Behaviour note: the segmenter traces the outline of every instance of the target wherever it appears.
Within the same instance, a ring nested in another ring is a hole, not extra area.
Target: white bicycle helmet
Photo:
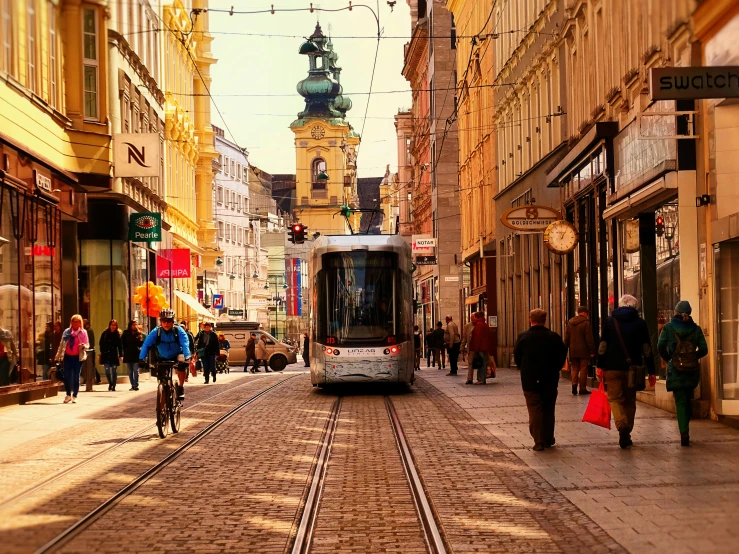
[[[160,310],[159,319],[162,320],[170,320],[174,321],[176,319],[174,310],[168,308]]]

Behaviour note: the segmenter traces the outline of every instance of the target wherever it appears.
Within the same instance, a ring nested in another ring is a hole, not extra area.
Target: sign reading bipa
[[[114,135],[114,177],[158,177],[160,169],[160,141],[158,133],[129,133]]]
[[[162,222],[160,213],[153,212],[149,213],[134,213],[130,215],[129,224],[129,240],[136,242],[161,242],[161,235],[162,237],[161,226]]]

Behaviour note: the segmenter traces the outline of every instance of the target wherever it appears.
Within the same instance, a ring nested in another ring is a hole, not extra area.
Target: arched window
[[[318,179],[318,175],[323,172],[324,174],[326,171],[326,163],[324,159],[320,158],[315,158],[312,163],[311,171],[312,185],[312,189],[319,189],[323,190],[327,188],[326,187],[327,180]]]

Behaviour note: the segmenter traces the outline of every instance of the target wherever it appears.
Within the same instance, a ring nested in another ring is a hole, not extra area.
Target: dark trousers
[[[634,425],[636,409],[636,388],[628,388],[628,371],[624,371],[606,370],[604,374],[609,403],[611,407],[613,418],[619,433],[628,435],[632,432]]]
[[[524,391],[525,398],[529,415],[529,428],[531,435],[535,442],[535,445],[548,446],[554,443],[555,409],[558,392],[557,388],[543,389],[536,391]]]
[[[268,369],[268,362],[266,359],[262,360],[255,359],[255,363],[252,369],[252,371],[256,371],[258,369],[260,362],[263,362],[265,370],[265,373]]]
[[[79,359],[79,356],[74,356],[66,354],[65,353],[63,361],[63,378],[65,386],[65,391],[67,396],[72,396],[76,398],[79,392],[81,367],[82,363]]]
[[[304,363],[305,367],[310,367],[310,364],[309,357],[307,354],[303,354],[302,358],[303,358]]]
[[[258,361],[254,355],[248,354],[246,357],[244,368],[244,371],[248,371],[252,361],[255,363],[258,363]]]
[[[212,373],[213,382],[216,382],[216,355],[207,355],[200,359],[202,362],[203,372],[205,379],[205,383],[209,383],[209,377]]]
[[[459,342],[454,344],[448,349],[450,369],[450,373],[456,374],[458,369],[458,362],[460,351],[461,343]]]

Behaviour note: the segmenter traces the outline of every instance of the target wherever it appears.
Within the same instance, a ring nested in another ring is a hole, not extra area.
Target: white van
[[[262,335],[266,335],[266,341],[269,367],[275,371],[282,371],[286,366],[297,362],[297,350],[281,342],[265,331],[259,328],[259,323],[243,321],[217,322],[216,334],[223,333],[226,339],[230,342],[231,348],[229,355],[229,366],[244,366],[246,359],[246,343],[253,332],[256,336],[256,340],[260,340]]]

